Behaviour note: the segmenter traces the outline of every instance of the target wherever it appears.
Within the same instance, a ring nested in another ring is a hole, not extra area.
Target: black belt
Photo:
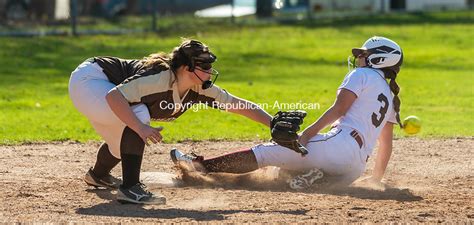
[[[361,149],[363,145],[362,137],[361,139],[361,137],[356,130],[353,130],[350,134],[356,141],[358,144]]]
[[[361,149],[363,145],[362,137],[361,139],[361,137],[356,130],[353,130],[350,134],[355,140],[358,144]],[[369,156],[367,156],[366,161],[367,162],[369,158]]]

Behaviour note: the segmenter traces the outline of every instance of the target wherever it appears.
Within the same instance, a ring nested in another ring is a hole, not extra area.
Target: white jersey
[[[381,70],[369,68],[357,68],[347,74],[339,88],[338,92],[342,89],[346,89],[357,95],[357,98],[352,105],[346,114],[341,118],[337,122],[339,126],[344,126],[352,128],[358,131],[363,138],[367,153],[370,155],[383,128],[387,122],[396,123],[396,113],[393,106],[393,96],[389,86]]]
[[[387,122],[396,122],[395,113],[392,102],[393,98],[387,81],[384,79],[382,71],[368,68],[358,68],[347,74],[338,90],[342,89],[346,89],[356,94],[357,98],[351,106],[345,116],[335,122],[339,124],[327,133],[314,135],[308,142],[306,146],[308,150],[308,154],[304,157],[282,146],[272,143],[258,145],[252,148],[253,153],[254,153],[259,167],[274,166],[289,170],[305,171],[313,168],[317,168],[321,170],[326,174],[339,177],[343,183],[350,184],[364,173],[368,157],[372,152],[372,150],[381,131]],[[352,134],[355,129],[362,138],[362,147]]]

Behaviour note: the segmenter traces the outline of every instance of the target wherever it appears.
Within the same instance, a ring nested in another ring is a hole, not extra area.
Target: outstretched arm
[[[300,141],[302,145],[306,145],[310,138],[316,135],[323,129],[341,117],[345,115],[357,97],[353,92],[346,89],[341,89],[337,96],[337,97],[333,105],[315,122],[308,127],[303,131],[301,136]]]
[[[393,130],[393,124],[391,123],[387,123],[383,128],[381,132],[381,134],[379,138],[379,147],[376,158],[375,165],[372,176],[372,180],[375,181],[380,182],[382,179],[391,156],[392,152]]]
[[[227,110],[227,111],[238,114],[242,115],[248,118],[261,123],[269,127],[272,116],[265,111],[257,105],[254,103],[247,100],[236,97],[233,98],[232,105],[235,106]]]

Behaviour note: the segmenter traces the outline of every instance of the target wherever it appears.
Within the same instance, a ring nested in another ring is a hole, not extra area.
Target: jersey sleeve
[[[396,119],[396,113],[394,110],[389,116],[387,122],[391,123],[396,124],[398,123]]]
[[[134,103],[141,102],[142,97],[155,93],[161,92],[161,89],[165,89],[165,87],[160,87],[166,84],[166,82],[161,82],[160,79],[164,76],[154,75],[144,76],[136,75],[131,77],[115,87],[115,89],[119,90],[121,93],[129,103]]]
[[[366,77],[364,73],[356,69],[347,74],[343,81],[339,87],[338,90],[342,89],[346,89],[352,92],[358,97],[359,97],[366,84]]]
[[[214,84],[211,88],[205,89],[200,89],[198,99],[199,103],[203,103],[214,108],[225,109],[225,105],[230,104],[233,102],[234,97],[230,93],[223,89],[215,85]]]

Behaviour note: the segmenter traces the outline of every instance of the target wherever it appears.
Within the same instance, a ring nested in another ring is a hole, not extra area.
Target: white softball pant
[[[351,183],[361,176],[365,170],[366,163],[368,156],[363,146],[361,147],[351,134],[354,129],[343,127],[337,127],[324,134],[319,134],[310,139],[307,145],[308,153],[304,158],[300,154],[291,150],[273,143],[269,143],[255,146],[252,149],[256,157],[257,161],[259,167],[274,166],[289,170],[308,170],[314,168],[320,169],[326,174],[340,177],[344,182]]]
[[[69,83],[69,95],[74,105],[82,114],[86,116],[96,131],[105,141],[108,145],[110,151],[113,156],[120,159],[120,144],[123,131],[126,126],[113,112],[110,108],[105,98],[106,94],[116,85],[110,82],[100,66],[91,60],[87,60],[81,64],[72,72]],[[150,115],[147,108],[144,104],[132,105],[132,110],[142,123],[149,124],[150,122]]]

